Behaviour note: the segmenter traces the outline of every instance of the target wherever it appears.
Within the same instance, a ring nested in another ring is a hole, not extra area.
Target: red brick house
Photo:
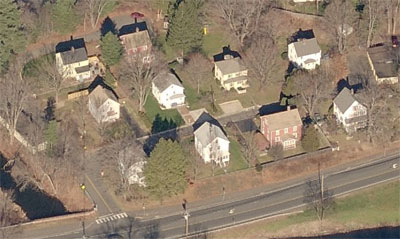
[[[298,109],[292,109],[291,110],[289,106],[286,111],[261,116],[261,131],[269,142],[271,146],[279,144],[282,144],[284,149],[291,149],[296,148],[296,142],[300,141],[302,136],[302,121]]]
[[[124,30],[124,33],[121,35],[119,37],[122,42],[122,46],[123,45],[128,56],[136,56],[138,55],[141,59],[142,57],[143,62],[147,62],[150,61],[150,53],[152,46],[152,45],[149,34],[147,29],[140,29],[140,27],[135,26],[131,26],[128,30]],[[129,30],[133,30],[131,32],[127,31]],[[128,26],[124,27],[127,28]]]

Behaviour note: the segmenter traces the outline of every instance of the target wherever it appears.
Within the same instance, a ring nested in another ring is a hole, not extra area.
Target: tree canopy
[[[181,51],[185,54],[193,51],[200,48],[202,44],[202,25],[200,21],[199,14],[199,9],[202,5],[202,1],[196,0],[177,0],[175,4],[170,5],[170,18],[167,36],[166,40],[169,45],[177,50]]]
[[[167,140],[162,138],[155,147],[151,153],[144,170],[146,184],[149,192],[155,197],[161,200],[165,197],[176,195],[183,192],[186,186],[185,174],[186,162],[183,150],[179,144],[171,140]]]
[[[105,62],[108,66],[111,66],[117,64],[120,60],[123,53],[123,47],[118,38],[117,35],[113,34],[112,32],[108,32],[103,38],[102,36],[101,42],[102,56]]]
[[[20,13],[17,5],[15,1],[11,0],[0,0],[0,72],[4,72],[8,66],[8,62],[10,58],[13,53],[17,53],[22,50],[25,44],[25,39],[23,33],[23,27],[20,20]]]
[[[76,13],[74,8],[75,0],[59,0],[54,4],[52,4],[52,10],[51,14],[54,25],[54,30],[62,34],[66,34],[71,32],[74,31],[79,19],[77,14]]]

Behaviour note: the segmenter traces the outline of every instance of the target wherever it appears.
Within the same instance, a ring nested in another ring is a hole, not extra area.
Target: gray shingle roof
[[[107,99],[111,99],[117,102],[118,102],[118,100],[116,96],[111,90],[107,89],[100,85],[98,85],[89,95],[89,99],[95,104],[96,108],[99,108]]]
[[[175,75],[169,72],[163,72],[154,78],[153,81],[154,85],[157,87],[160,92],[162,92],[168,88],[169,86],[173,84],[179,86],[183,88],[182,84],[180,82]]]
[[[337,95],[333,102],[339,109],[343,114],[356,100],[349,89],[347,88],[343,88],[341,92]]]
[[[80,74],[81,73],[90,71],[89,65],[87,65],[80,67],[76,67],[75,69],[76,73]]]
[[[220,69],[223,75],[240,72],[241,71],[246,70],[246,67],[241,63],[241,59],[239,57],[235,57],[237,58],[228,59],[216,62],[215,61],[216,66]]]
[[[130,49],[134,49],[143,46],[150,46],[151,44],[151,42],[148,31],[147,30],[143,30],[143,31],[134,32],[120,36],[120,39],[122,39],[124,43],[124,44],[128,50]]]
[[[60,53],[64,65],[66,65],[83,61],[88,60],[87,53],[85,48],[81,48],[75,49],[72,48],[71,50],[63,52]]]
[[[297,126],[302,125],[302,122],[298,109],[292,109],[285,111],[271,114],[262,116],[261,119],[263,122],[265,119],[269,130],[278,130],[294,126]]]
[[[194,133],[195,137],[200,141],[203,146],[207,146],[209,144],[217,138],[221,138],[228,141],[228,139],[224,133],[223,133],[222,129],[215,125],[208,122],[204,122]]]
[[[297,57],[300,57],[308,55],[317,53],[321,51],[321,49],[318,44],[317,40],[314,38],[310,39],[306,39],[298,41],[293,43],[296,51]]]

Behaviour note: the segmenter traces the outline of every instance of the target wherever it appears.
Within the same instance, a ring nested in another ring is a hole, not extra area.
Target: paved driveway
[[[219,105],[224,112],[225,115],[227,115],[235,113],[242,111],[243,111],[243,107],[240,102],[239,100],[234,100],[232,101],[226,102],[219,104]]]

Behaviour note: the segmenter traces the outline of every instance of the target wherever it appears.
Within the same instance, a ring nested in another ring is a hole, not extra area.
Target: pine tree
[[[102,36],[101,42],[102,56],[105,62],[108,66],[111,66],[117,64],[120,60],[123,53],[123,47],[119,40],[117,36],[111,32],[108,32],[103,38]]]
[[[75,11],[74,6],[75,0],[57,0],[56,4],[52,4],[52,18],[54,25],[54,30],[58,32],[58,33],[65,34],[70,33],[74,31],[79,21],[79,19]]]
[[[25,43],[25,39],[23,33],[23,27],[20,20],[20,13],[17,5],[15,1],[11,0],[0,0],[0,72],[4,72],[7,68],[9,59],[13,53],[17,53],[22,51],[24,47]]]
[[[197,0],[178,0],[173,6],[170,11],[172,13],[170,19],[167,36],[167,44],[175,49],[180,51],[184,54],[188,53],[200,48],[202,44],[202,25],[200,21],[199,14],[199,9],[201,6],[201,1]]]
[[[318,131],[313,127],[315,126],[311,125],[307,127],[305,131],[304,136],[301,142],[302,144],[303,149],[307,152],[312,152],[317,151],[320,145],[320,141],[318,135]]]
[[[167,140],[162,138],[155,147],[151,153],[144,171],[147,188],[150,193],[156,198],[161,200],[166,197],[183,193],[186,186],[185,174],[186,162],[183,150],[179,144],[171,140]]]

